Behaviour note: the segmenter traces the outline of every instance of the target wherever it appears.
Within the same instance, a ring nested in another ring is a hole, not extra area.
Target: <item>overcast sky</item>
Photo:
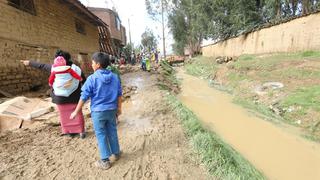
[[[129,41],[129,26],[128,19],[130,19],[131,39],[135,46],[139,45],[141,42],[141,35],[147,27],[151,29],[157,38],[158,40],[158,48],[162,51],[162,31],[161,24],[152,20],[147,13],[145,5],[145,0],[79,0],[86,6],[95,7],[99,7],[112,9],[112,6],[116,8],[119,14],[121,21],[122,25],[126,26],[127,38],[128,43]],[[166,49],[169,54],[171,51],[172,38],[169,35],[168,29],[167,28],[166,37]]]

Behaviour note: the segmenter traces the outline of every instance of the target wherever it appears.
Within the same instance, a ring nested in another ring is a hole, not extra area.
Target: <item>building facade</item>
[[[106,8],[102,8],[88,7],[88,9],[92,12],[107,24],[110,30],[113,45],[118,56],[119,56],[120,52],[120,49],[126,45],[126,30],[124,26],[122,24],[121,26],[121,21],[117,13],[112,10]]]
[[[20,63],[20,60],[29,59],[44,63],[52,63],[55,52],[59,49],[67,51],[71,54],[74,62],[82,67],[83,71],[87,73],[91,70],[90,61],[89,57],[96,51],[101,51],[101,39],[98,27],[106,27],[106,24],[92,13],[77,0],[0,0],[0,90],[6,91],[14,94],[18,94],[24,91],[28,91],[34,87],[47,84],[48,74],[35,69],[27,68]]]

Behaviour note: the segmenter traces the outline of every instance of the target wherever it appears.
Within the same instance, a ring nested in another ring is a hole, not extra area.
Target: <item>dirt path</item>
[[[124,104],[123,113],[120,119],[119,130],[120,143],[123,153],[123,157],[110,169],[106,171],[95,168],[94,163],[98,158],[96,140],[93,133],[91,121],[87,117],[86,122],[88,137],[83,140],[78,138],[60,137],[59,125],[57,118],[52,119],[52,122],[44,124],[42,123],[38,127],[7,133],[0,135],[0,179],[208,179],[207,173],[203,167],[197,164],[182,130],[179,122],[167,108],[163,100],[163,92],[159,91],[155,84],[157,80],[155,75],[148,76],[148,73],[138,72],[127,74],[123,76],[123,80],[126,85],[134,85],[138,87],[136,94],[132,96],[131,101]]]
[[[244,109],[232,103],[232,98],[226,94],[209,87],[207,82],[179,71],[179,78],[182,78],[182,92],[180,98],[184,104],[192,110],[208,127],[213,129],[218,134],[228,143],[230,144],[260,170],[270,179],[292,180],[296,179],[298,180],[305,179],[311,180],[320,179],[320,145],[305,140],[297,135],[290,133],[287,129],[280,128],[271,123],[253,116]]]

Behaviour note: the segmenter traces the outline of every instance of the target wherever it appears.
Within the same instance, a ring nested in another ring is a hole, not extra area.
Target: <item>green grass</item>
[[[202,163],[204,163],[208,169],[209,173],[218,179],[235,180],[266,179],[261,172],[257,170],[246,160],[230,146],[222,141],[223,140],[214,133],[203,128],[197,117],[191,111],[181,104],[177,98],[172,95],[168,95],[167,100],[170,106],[177,115],[182,122],[182,124],[191,142],[191,144],[196,153],[200,156]]]
[[[161,68],[160,75],[161,79],[158,79],[157,86],[162,90],[175,91],[173,92],[178,93],[179,89],[180,83],[175,76],[175,71],[170,65],[167,61],[161,61]]]
[[[304,57],[311,57],[320,58],[320,52],[318,51],[304,51],[306,52],[302,52],[301,56]]]
[[[284,78],[304,79],[316,78],[320,78],[320,70],[313,70],[303,69],[295,67],[290,67],[286,68],[283,68],[282,70],[274,72],[268,72],[273,74],[274,77],[278,77],[279,79]],[[271,78],[271,75],[270,76]]]
[[[305,52],[289,53],[281,53],[269,55],[262,56],[252,55],[241,55],[235,63],[234,65],[236,69],[243,70],[248,70],[252,69],[259,70],[273,70],[274,67],[279,64],[285,61],[300,61],[300,60],[305,58],[310,59],[319,59],[320,57],[320,52],[318,51],[303,51]]]
[[[316,111],[320,111],[320,85],[315,85],[317,86],[306,87],[300,88],[295,91],[286,97],[281,103],[282,106],[287,107],[293,106],[297,107],[298,106],[302,108],[298,111],[300,115],[304,115],[308,109],[312,109]]]
[[[243,74],[238,73],[234,72],[230,71],[232,72],[228,72],[227,74],[228,82],[228,86],[230,86],[235,89],[235,88],[239,87],[239,85],[242,81],[249,80],[249,77]]]
[[[192,63],[186,65],[185,68],[187,73],[191,75],[206,78],[206,79],[211,77],[212,75],[216,70],[216,65],[214,59],[215,58],[209,58],[201,56],[199,56],[192,59]]]
[[[253,55],[242,55],[237,59],[240,61],[247,61],[254,60],[256,57]]]

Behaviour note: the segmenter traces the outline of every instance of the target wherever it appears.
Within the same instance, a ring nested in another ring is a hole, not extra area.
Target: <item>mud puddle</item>
[[[316,143],[310,142],[287,130],[264,120],[257,118],[239,106],[232,103],[232,97],[224,93],[209,87],[206,81],[197,78],[186,74],[180,71],[178,75],[182,79],[182,92],[179,98],[182,102],[196,114],[207,127],[215,131],[224,141],[232,146],[270,179],[293,180],[309,179],[311,180],[320,179],[320,145]]]
[[[123,102],[123,112],[122,121],[124,122],[122,126],[123,126],[130,129],[135,131],[142,132],[147,131],[147,130],[152,128],[151,124],[150,119],[148,116],[144,117],[143,116],[140,112],[144,110],[146,107],[145,108],[145,103],[142,102],[141,97],[142,96],[137,95],[135,96],[131,96],[130,100]],[[147,84],[144,78],[140,76],[133,76],[133,74],[127,74],[129,75],[124,75],[124,83],[128,86],[133,86],[137,87],[135,94],[141,93],[144,91]]]

